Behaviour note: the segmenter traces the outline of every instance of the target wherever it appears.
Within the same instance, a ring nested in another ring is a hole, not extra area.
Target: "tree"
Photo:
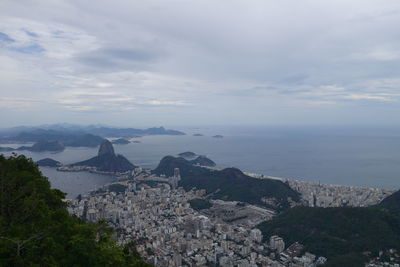
[[[123,248],[110,239],[113,231],[104,221],[93,224],[87,223],[69,214],[64,201],[65,194],[59,190],[50,188],[50,184],[47,178],[43,177],[38,168],[31,159],[21,156],[14,155],[8,158],[0,154],[0,266],[142,266],[148,266],[135,250],[134,243],[130,243]]]

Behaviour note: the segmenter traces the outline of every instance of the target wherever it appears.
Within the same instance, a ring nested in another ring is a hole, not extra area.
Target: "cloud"
[[[365,100],[378,101],[382,101],[387,102],[394,101],[394,99],[389,96],[379,95],[360,94],[349,94],[351,95],[347,95],[343,96],[343,98],[353,100]]]
[[[324,121],[323,117],[346,116],[345,111],[357,115],[357,122],[369,121],[363,109],[368,104],[370,109],[386,105],[387,109],[380,116],[389,118],[394,123],[396,119],[386,114],[400,112],[399,99],[400,38],[398,33],[400,2],[393,0],[385,1],[385,5],[371,1],[279,1],[214,1],[208,0],[191,2],[179,1],[166,2],[161,0],[143,1],[116,0],[112,2],[103,0],[96,1],[96,9],[90,2],[75,0],[44,0],[39,2],[3,0],[0,6],[0,108],[3,112],[29,108],[31,116],[41,117],[44,111],[60,114],[60,120],[72,120],[68,112],[83,113],[93,120],[107,118],[106,112],[118,112],[120,120],[128,122],[133,116],[138,121],[146,122],[158,118],[174,123],[179,114],[187,114],[185,123],[206,123],[210,120],[222,124],[244,124],[251,118],[266,118],[262,123],[278,123],[286,118],[301,117],[303,123]],[[309,109],[318,111],[307,121]]]

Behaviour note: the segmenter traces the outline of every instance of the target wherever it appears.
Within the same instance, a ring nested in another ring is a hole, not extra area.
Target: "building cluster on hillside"
[[[124,244],[133,241],[137,242],[137,251],[156,266],[237,266],[241,267],[270,266],[278,267],[289,266],[297,267],[304,266],[311,267],[323,263],[326,259],[307,253],[301,256],[302,246],[296,243],[285,249],[285,244],[281,237],[273,236],[265,241],[260,230],[248,224],[239,224],[225,223],[206,216],[192,209],[188,201],[197,198],[203,198],[204,190],[186,191],[181,188],[174,189],[170,184],[162,183],[152,188],[146,185],[138,185],[133,181],[124,181],[126,188],[125,192],[115,192],[101,191],[93,192],[88,196],[78,199],[70,200],[69,211],[77,216],[93,222],[103,218],[118,231],[118,243]]]
[[[385,251],[380,251],[378,257],[372,259],[364,266],[369,267],[400,267],[400,252],[395,249],[389,249]]]
[[[365,207],[377,204],[385,198],[395,192],[394,190],[383,189],[367,187],[347,186],[341,185],[321,184],[320,182],[310,182],[284,178],[273,177],[261,174],[251,173],[244,173],[247,175],[254,178],[263,179],[273,179],[288,183],[290,187],[300,193],[302,198],[303,204],[312,207],[341,207],[345,206],[358,207]]]
[[[383,189],[362,187],[322,184],[315,182],[309,182],[287,179],[286,181],[289,185],[292,188],[300,193],[305,204],[312,207],[340,207],[344,206],[359,207],[364,207],[377,204],[385,198],[392,194],[395,191]]]

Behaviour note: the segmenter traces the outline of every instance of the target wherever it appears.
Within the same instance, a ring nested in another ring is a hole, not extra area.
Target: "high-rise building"
[[[179,168],[174,168],[174,176],[169,178],[170,182],[171,185],[173,189],[176,189],[178,186],[178,184],[181,179],[180,175],[180,171]]]
[[[276,253],[281,253],[285,248],[285,244],[282,238],[278,236],[275,235],[270,237],[270,248],[275,250],[278,252]]]
[[[260,243],[261,243],[263,236],[262,237],[262,232],[258,229],[255,228],[250,231],[250,236],[252,240],[257,242]]]

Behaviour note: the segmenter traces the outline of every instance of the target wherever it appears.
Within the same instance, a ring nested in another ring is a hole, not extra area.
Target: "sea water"
[[[188,135],[182,136],[147,136],[133,139],[142,142],[123,145],[113,145],[116,153],[122,154],[135,165],[147,168],[154,168],[165,155],[176,155],[182,152],[191,151],[201,155],[205,155],[216,162],[219,167],[237,167],[243,171],[263,174],[271,176],[288,178],[332,184],[376,187],[390,189],[400,189],[400,130],[393,127],[379,128],[363,127],[286,127],[222,127],[180,128]],[[48,176],[53,185],[68,193],[70,198],[108,182],[113,181],[113,177],[83,172],[77,173],[58,172],[54,169],[48,168],[41,168],[44,174]],[[37,160],[48,157],[67,164],[87,159],[97,154],[97,148],[72,148],[68,147],[61,153],[45,153],[23,152],[27,156]],[[222,134],[224,138],[213,138],[217,134]],[[194,133],[201,133],[205,136],[193,136]]]

